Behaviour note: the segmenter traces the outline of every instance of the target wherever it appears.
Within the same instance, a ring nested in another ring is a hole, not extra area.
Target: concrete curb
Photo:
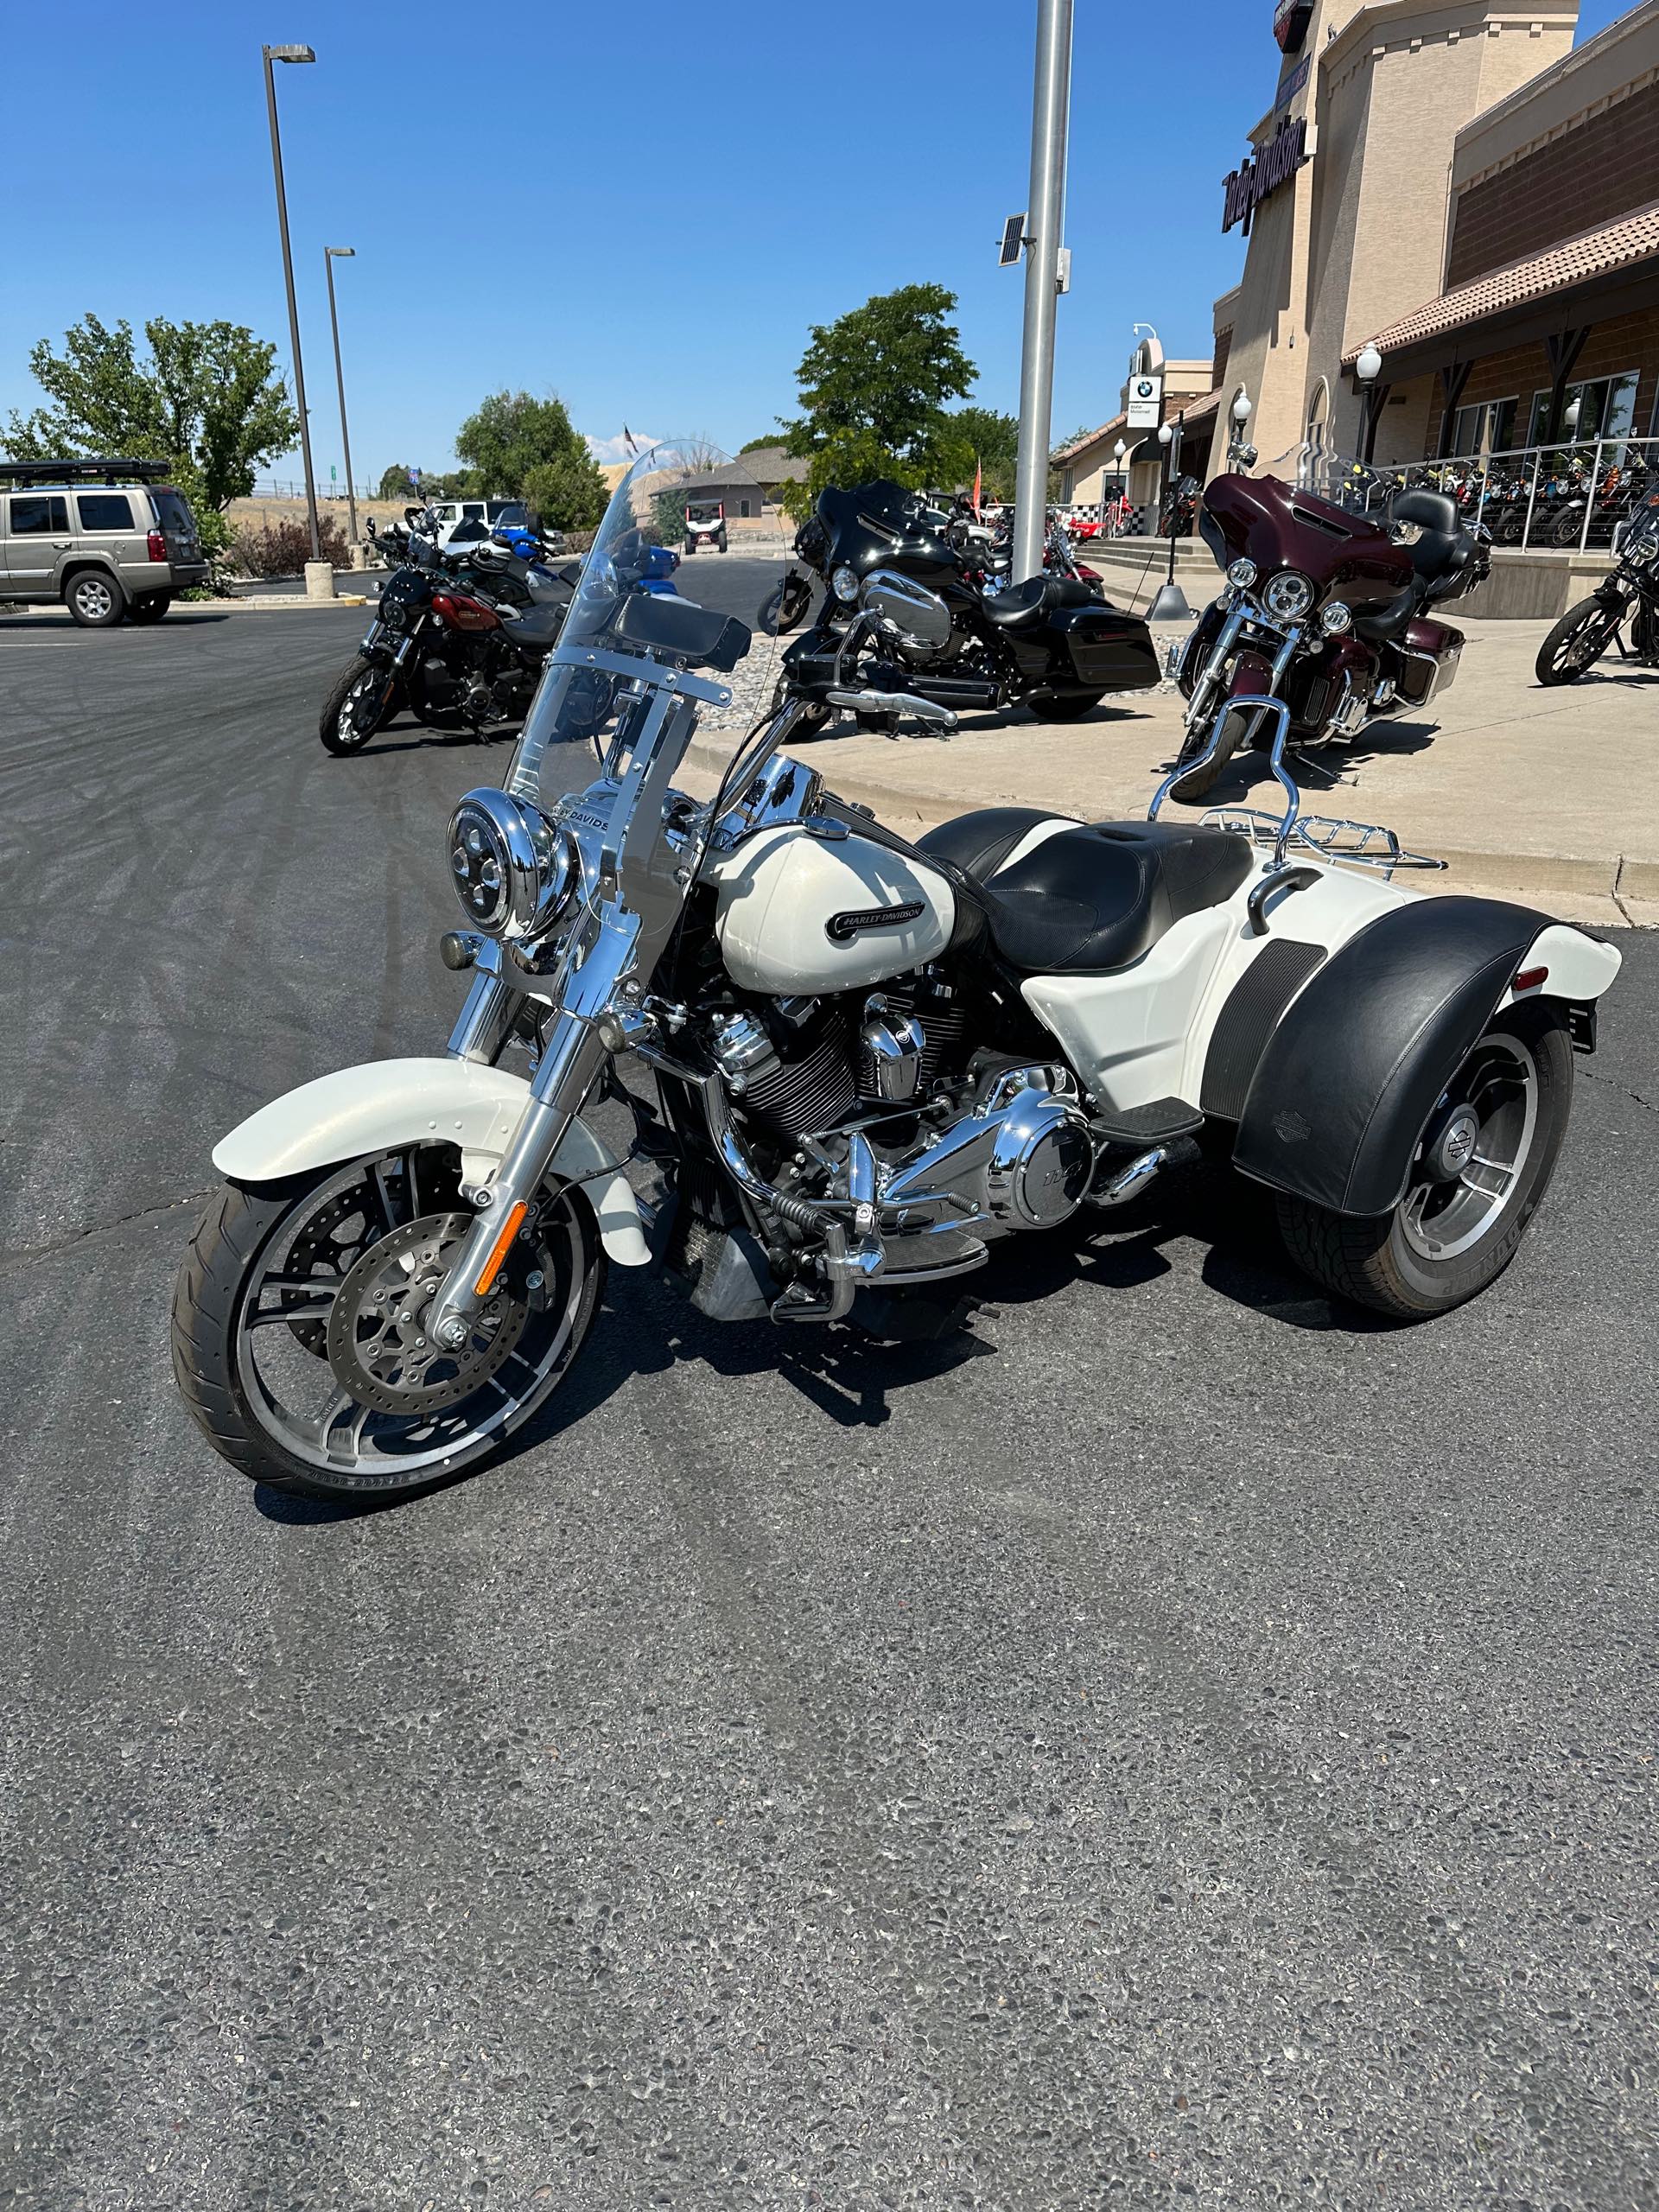
[[[1607,926],[1659,927],[1659,862],[1608,855],[1597,857],[1535,852],[1515,852],[1434,844],[1432,855],[1446,862],[1444,873],[1403,871],[1399,880],[1415,887],[1564,904],[1584,911],[1560,918],[1598,921]],[[834,739],[802,748],[799,757],[818,770],[839,798],[869,807],[878,818],[895,830],[917,836],[953,817],[963,809],[937,793],[918,791],[862,769],[836,775],[833,766]],[[725,748],[693,741],[686,762],[714,786],[734,756]]]
[[[330,599],[312,599],[302,592],[294,594],[238,596],[206,601],[180,602],[182,606],[223,611],[274,612],[295,608],[320,609],[360,607],[369,604],[368,595],[339,594]]]

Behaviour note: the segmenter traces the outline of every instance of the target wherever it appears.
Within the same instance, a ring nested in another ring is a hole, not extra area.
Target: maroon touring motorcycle
[[[1205,488],[1198,529],[1226,575],[1226,589],[1204,613],[1181,654],[1176,677],[1187,705],[1179,763],[1193,766],[1173,787],[1177,799],[1197,800],[1208,792],[1241,743],[1270,743],[1273,719],[1262,708],[1235,709],[1234,700],[1281,697],[1290,712],[1289,744],[1300,750],[1355,736],[1372,718],[1423,709],[1454,677],[1465,637],[1431,611],[1469,591],[1490,572],[1485,533],[1465,527],[1452,498],[1429,490],[1392,491],[1372,469],[1316,448],[1301,447],[1255,478],[1253,449],[1236,445],[1229,455],[1236,467]]]

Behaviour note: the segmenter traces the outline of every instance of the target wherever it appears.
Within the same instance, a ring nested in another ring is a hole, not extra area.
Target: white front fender
[[[423,1141],[454,1143],[461,1150],[464,1180],[482,1184],[499,1164],[530,1095],[526,1081],[498,1068],[451,1058],[405,1058],[370,1063],[335,1071],[300,1086],[257,1110],[222,1139],[213,1153],[213,1165],[226,1177],[240,1183],[261,1183]],[[564,1180],[582,1183],[594,1210],[605,1249],[621,1266],[649,1262],[638,1203],[613,1153],[578,1119],[562,1141],[552,1165]]]

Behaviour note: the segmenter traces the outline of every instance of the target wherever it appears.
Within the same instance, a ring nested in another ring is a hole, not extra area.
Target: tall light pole
[[[324,248],[345,464],[346,467],[350,539],[354,546],[357,541],[354,485],[353,477],[334,285],[331,264],[334,257],[355,257],[355,249],[330,246]]]
[[[321,550],[301,351],[301,346],[272,64],[276,60],[291,64],[315,63],[315,50],[305,45],[265,46],[262,48],[275,181],[283,262],[313,560],[321,560]]]
[[[1074,0],[1039,0],[1035,60],[1020,417],[1011,581],[1016,583],[1043,574],[1057,303],[1063,217]]]

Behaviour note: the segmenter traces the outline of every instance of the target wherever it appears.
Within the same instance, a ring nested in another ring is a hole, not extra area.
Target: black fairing
[[[1370,1217],[1389,1212],[1403,1196],[1418,1142],[1437,1101],[1489,1022],[1527,949],[1550,918],[1518,905],[1477,898],[1444,897],[1393,909],[1370,924],[1320,968],[1296,998],[1264,1049],[1249,1092],[1234,1150],[1234,1165],[1256,1179],[1348,1215]]]

